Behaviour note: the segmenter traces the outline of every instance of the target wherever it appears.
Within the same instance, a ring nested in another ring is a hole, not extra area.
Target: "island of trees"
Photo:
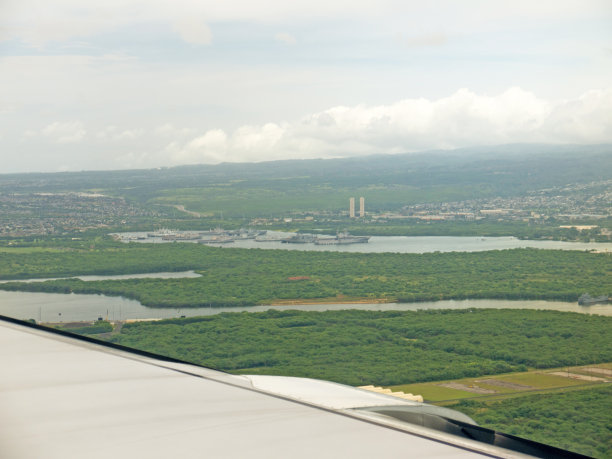
[[[523,249],[470,253],[461,252],[416,254],[312,252],[251,249],[226,249],[190,244],[123,244],[102,239],[100,244],[80,248],[72,247],[5,248],[0,253],[0,278],[61,277],[91,274],[118,274],[196,270],[202,277],[186,279],[135,279],[92,281],[68,279],[32,283],[12,282],[0,284],[0,289],[65,293],[93,293],[128,297],[152,307],[171,307],[240,306],[292,301],[345,302],[357,301],[408,302],[455,299],[526,299],[576,301],[581,294],[588,292],[593,296],[612,295],[612,263],[609,255],[574,251]]]

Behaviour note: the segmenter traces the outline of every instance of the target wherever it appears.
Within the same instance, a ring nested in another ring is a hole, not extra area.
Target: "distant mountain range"
[[[296,193],[305,193],[316,188],[320,191],[326,188],[360,191],[381,188],[391,190],[395,187],[421,189],[446,187],[478,189],[479,195],[516,195],[530,190],[576,183],[598,182],[612,179],[612,145],[576,145],[510,144],[512,145],[485,146],[452,150],[435,150],[411,154],[381,155],[346,158],[273,161],[254,163],[224,163],[216,165],[197,165],[141,170],[95,171],[50,173],[8,174],[0,175],[0,192],[4,193],[44,191],[49,192],[95,190],[109,190],[141,200],[149,198],[164,190],[223,186],[233,188],[292,191]]]

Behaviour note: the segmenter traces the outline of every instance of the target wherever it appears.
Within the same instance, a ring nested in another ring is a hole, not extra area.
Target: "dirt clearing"
[[[485,379],[481,380],[475,380],[476,383],[481,383],[494,386],[511,389],[516,390],[524,390],[535,389],[534,386],[518,384],[494,379]]]
[[[495,390],[487,389],[476,386],[467,386],[463,384],[450,382],[452,383],[447,383],[439,384],[439,386],[453,389],[465,391],[480,394],[493,394],[497,393]]]
[[[594,373],[612,377],[612,370],[603,368],[593,367],[585,367],[580,370],[589,373]]]
[[[572,373],[562,371],[558,371],[556,372],[549,373],[549,374],[575,379],[586,381],[597,381],[606,382],[607,380],[603,378]]]

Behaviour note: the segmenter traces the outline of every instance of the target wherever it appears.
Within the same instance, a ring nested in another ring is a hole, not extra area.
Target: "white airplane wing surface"
[[[430,406],[327,382],[299,378],[235,376],[201,367],[101,343],[5,318],[0,321],[0,458],[189,458],[193,457],[302,458],[359,458],[424,457],[447,458],[496,457],[525,457],[525,454],[475,440],[478,435],[454,435],[436,427],[431,419],[448,422],[450,410],[435,413],[427,411]],[[470,430],[470,419],[458,414],[452,426]]]

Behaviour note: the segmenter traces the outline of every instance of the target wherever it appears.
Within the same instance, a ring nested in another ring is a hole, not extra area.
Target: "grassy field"
[[[592,369],[608,369],[612,366],[609,362],[603,364],[567,367],[543,370],[532,370],[525,372],[469,378],[413,384],[396,385],[387,387],[395,391],[422,395],[426,402],[443,405],[452,405],[463,399],[496,400],[538,392],[557,392],[561,390],[569,390],[590,388],[595,385],[601,385],[605,381],[580,379],[552,373],[563,373],[571,375],[581,375],[588,378],[593,377],[612,381],[612,374],[608,377],[597,372]]]
[[[612,457],[612,376],[605,373],[612,368],[612,363],[602,363],[597,365],[575,366],[545,370],[532,370],[525,372],[414,384],[388,386],[391,390],[422,395],[426,402],[449,407],[467,414],[482,426],[594,457],[608,458]],[[484,394],[472,392],[479,389],[496,392],[491,394]],[[464,386],[465,390],[450,388],[444,385]],[[591,378],[596,377],[604,380],[588,381],[579,377]]]

